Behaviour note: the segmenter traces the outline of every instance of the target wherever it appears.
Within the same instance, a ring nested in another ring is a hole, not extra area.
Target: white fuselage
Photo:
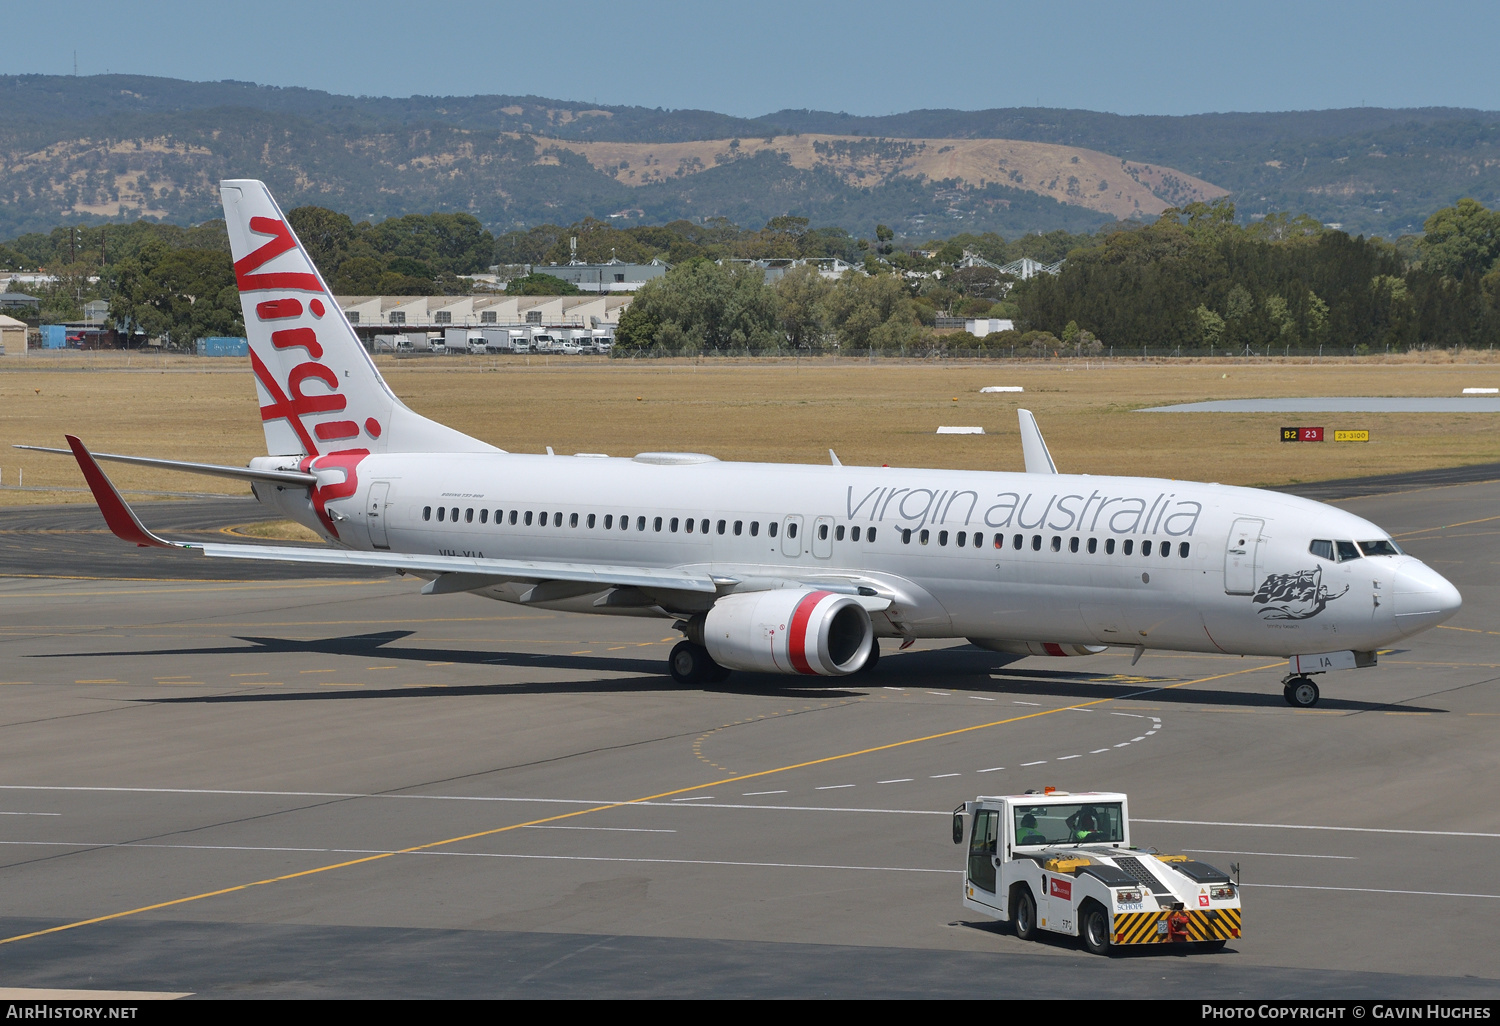
[[[1458,608],[1458,592],[1414,557],[1397,554],[1328,559],[1309,551],[1314,539],[1365,543],[1390,537],[1369,521],[1317,502],[1255,489],[1143,478],[718,462],[643,462],[637,459],[479,453],[371,454],[358,461],[354,494],[326,502],[341,544],[353,549],[626,566],[689,568],[734,580],[853,581],[894,599],[891,608],[871,616],[877,635],[969,638],[1283,656],[1344,650],[1371,651],[1440,621]],[[692,610],[604,602],[602,587],[538,604],[587,612],[675,615]],[[326,535],[305,490],[257,483],[257,496]],[[476,591],[493,598],[523,600],[524,590],[499,586]],[[331,485],[343,477],[314,459],[311,469]],[[293,460],[265,456],[255,465],[290,466]]]

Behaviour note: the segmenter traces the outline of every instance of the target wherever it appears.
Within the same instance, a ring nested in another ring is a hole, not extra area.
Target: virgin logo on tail
[[[366,448],[342,448],[323,454],[318,443],[335,443],[358,438],[361,426],[350,419],[322,420],[308,426],[302,418],[345,411],[348,398],[341,393],[338,372],[321,362],[325,352],[317,337],[317,327],[304,325],[271,330],[270,339],[274,349],[296,357],[301,349],[307,358],[289,370],[285,389],[252,347],[252,370],[272,401],[260,409],[262,421],[285,420],[296,434],[307,457],[298,464],[301,470],[340,469],[345,480],[313,489],[312,500],[320,520],[336,538],[339,533],[326,511],[326,502],[353,495],[358,487],[356,466],[370,451]],[[284,221],[256,215],[248,225],[253,233],[272,236],[270,240],[233,264],[241,295],[257,291],[284,290],[325,293],[317,274],[299,271],[252,273],[276,257],[297,248],[297,241]],[[256,303],[254,317],[263,322],[301,320],[305,309],[300,298],[288,297]],[[328,311],[322,297],[308,300],[306,310],[318,322]],[[373,416],[362,425],[371,438],[378,438],[383,428]],[[308,380],[316,380],[328,389],[308,395],[303,390]]]

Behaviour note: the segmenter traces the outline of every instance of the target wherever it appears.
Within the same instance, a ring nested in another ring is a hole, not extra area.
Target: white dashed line
[[[1020,767],[1024,768],[1044,764],[1048,761],[1046,760],[1039,760],[1032,762],[1022,763]]]
[[[914,778],[899,778],[894,779],[878,781],[879,784],[889,784],[903,782],[913,782]]]
[[[790,793],[786,790],[772,790],[774,791],[751,792],[742,794],[742,796],[756,796],[776,794],[781,794]]]
[[[932,695],[943,697],[952,697],[951,693],[938,692],[932,691],[928,691],[927,694]]]
[[[1146,718],[1145,716],[1138,714],[1134,714],[1115,711],[1110,715],[1122,716],[1134,718]]]
[[[1068,756],[1059,757],[1056,761],[1064,761],[1072,759],[1080,758],[1080,755],[1070,755]]]
[[[992,768],[981,769],[976,772],[982,773],[986,773],[1005,770],[1005,767],[990,767]]]
[[[1155,728],[1146,732],[1146,736],[1151,736],[1158,732]]]
[[[829,785],[817,787],[814,789],[819,790],[850,788],[856,786],[855,784],[845,784],[841,785]]]
[[[680,798],[672,800],[675,802],[692,802],[697,801],[712,800],[715,796],[698,796],[696,797]]]
[[[939,779],[955,777],[961,775],[961,773],[947,773],[945,774],[930,775],[930,779]]]
[[[535,824],[526,826],[525,829],[568,830],[584,830],[620,832],[676,833],[675,829],[631,828],[592,826],[572,826]]]
[[[1040,706],[1041,703],[1022,701],[1018,700],[1014,700],[1012,704],[1018,704],[1028,706]]]
[[[988,697],[979,696],[975,696],[971,695],[970,698],[975,700],[990,701],[995,701],[996,699]]]
[[[1111,751],[1108,747],[1103,749],[1093,750],[1088,754],[1098,754],[1105,753]]]
[[[1120,748],[1128,746],[1132,742],[1123,742],[1112,747],[1116,748]]]
[[[1139,736],[1132,739],[1132,742],[1140,742],[1145,740],[1144,736]]]

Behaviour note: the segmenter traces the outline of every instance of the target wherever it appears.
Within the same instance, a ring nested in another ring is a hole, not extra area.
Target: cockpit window
[[[1340,540],[1335,543],[1339,563],[1360,558],[1360,553],[1354,542]]]
[[[1334,560],[1333,542],[1330,540],[1313,540],[1309,547],[1309,552],[1315,556],[1329,560]]]
[[[1362,541],[1358,543],[1360,548],[1365,556],[1393,556],[1403,554],[1398,546],[1392,541],[1388,539],[1369,541]]]

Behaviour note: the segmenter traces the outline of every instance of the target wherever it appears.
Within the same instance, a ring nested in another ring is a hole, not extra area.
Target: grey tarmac
[[[90,506],[0,513],[0,980],[8,987],[190,992],[200,996],[835,996],[963,996],[984,978],[1021,997],[1492,998],[1500,995],[1500,885],[1490,870],[1500,852],[1500,706],[1499,483],[1439,484],[1417,477],[1372,496],[1352,481],[1340,504],[1379,523],[1461,588],[1466,606],[1453,621],[1383,655],[1378,669],[1321,677],[1324,700],[1311,712],[1285,705],[1274,660],[1156,653],[1013,661],[960,644],[922,644],[886,656],[874,674],[812,681],[738,674],[717,688],[680,688],[663,671],[674,633],[665,622],[570,616],[456,596],[418,597],[419,581],[371,575],[288,579],[261,567],[139,552],[110,539]],[[1153,950],[1095,959],[1063,940],[1027,944],[959,905],[961,853],[948,838],[948,812],[966,797],[1042,786],[1129,791],[1138,842],[1244,868],[1245,937],[1216,954]],[[218,501],[143,505],[148,525],[180,536],[257,518],[253,503]]]

